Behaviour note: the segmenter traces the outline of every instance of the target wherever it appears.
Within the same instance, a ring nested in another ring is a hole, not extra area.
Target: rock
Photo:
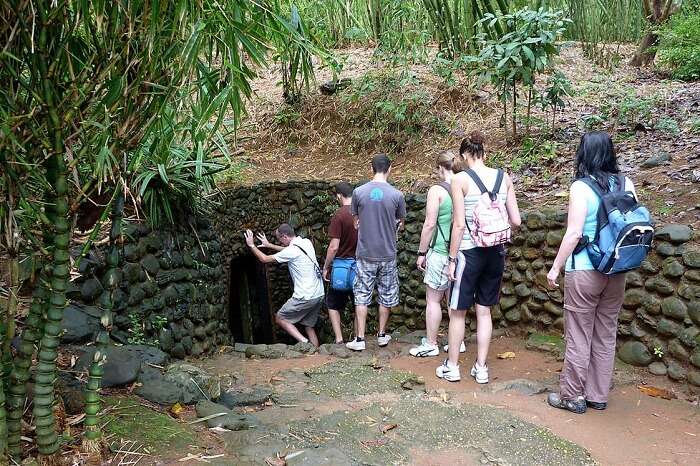
[[[519,297],[524,298],[529,297],[532,293],[530,289],[526,284],[522,283],[513,288],[515,292]]]
[[[345,89],[351,85],[352,81],[350,78],[343,78],[339,80],[332,80],[322,83],[319,87],[320,92],[325,95],[332,95],[341,90]]]
[[[320,354],[326,354],[335,356],[342,359],[347,359],[352,355],[351,350],[347,349],[344,344],[325,344],[321,346],[319,350]]]
[[[243,430],[257,427],[259,423],[255,417],[245,414],[237,414],[231,411],[224,406],[207,400],[201,400],[196,405],[196,412],[198,417],[203,418],[219,414],[223,415],[214,417],[206,421],[208,428],[219,427],[235,431]]]
[[[671,155],[667,152],[662,151],[650,157],[639,165],[643,168],[651,168],[659,166],[666,162],[672,161]]]
[[[632,271],[627,273],[626,278],[626,285],[628,288],[641,287],[643,286],[643,279],[640,273],[636,271]]]
[[[687,375],[687,370],[675,361],[671,361],[668,365],[668,376],[673,380],[678,381],[682,381],[686,379]]]
[[[663,273],[665,277],[672,278],[676,278],[680,277],[684,274],[685,270],[684,266],[674,259],[672,259],[665,264],[663,268]]]
[[[675,336],[681,331],[682,327],[677,323],[663,317],[658,323],[657,328],[658,333],[665,336]]]
[[[535,230],[544,229],[546,221],[546,216],[540,212],[531,212],[527,214],[526,225],[529,230]]]
[[[64,330],[61,336],[61,341],[65,343],[83,343],[88,341],[92,341],[95,335],[101,329],[100,318],[100,311],[96,307],[82,306],[78,304],[71,304],[65,308],[61,324],[62,329]]]
[[[173,380],[181,382],[182,385],[191,387],[193,383],[196,389],[210,399],[218,399],[221,394],[221,387],[220,380],[217,376],[211,375],[204,370],[198,367],[182,362],[177,362],[170,365],[166,371],[166,376]]]
[[[695,386],[699,386],[700,388],[700,371],[695,370],[691,370],[687,375],[687,379],[689,383]]]
[[[700,350],[696,349],[692,354],[690,358],[690,362],[695,366],[699,368],[700,368]]]
[[[683,346],[679,341],[674,339],[668,344],[669,353],[678,359],[685,362],[689,360],[689,353],[687,349],[683,347]]]
[[[653,358],[648,349],[644,344],[638,341],[627,341],[619,348],[617,355],[624,362],[634,366],[643,367],[648,365],[652,362]]]
[[[635,309],[643,305],[651,300],[652,296],[648,292],[643,289],[639,288],[635,288],[627,291],[625,293],[623,304],[624,307],[628,308]]]
[[[519,322],[521,319],[521,313],[519,309],[515,308],[510,310],[505,313],[505,319],[509,321],[510,322]]]
[[[661,361],[658,361],[651,363],[648,367],[649,372],[654,375],[661,376],[665,376],[667,373],[667,369],[666,365],[662,362]]]
[[[658,276],[656,276],[649,279],[645,282],[645,286],[647,290],[656,291],[663,295],[670,295],[674,293],[675,289],[673,285],[667,280]]]
[[[193,394],[186,393],[186,389],[173,381],[165,377],[159,369],[147,366],[142,368],[138,378],[139,386],[135,389],[134,393],[154,403],[166,406],[169,406],[178,402],[188,404],[193,402]]]
[[[564,230],[550,230],[546,236],[546,242],[548,246],[553,247],[559,247],[563,239],[564,234]]]
[[[565,346],[564,340],[561,336],[538,333],[531,333],[526,341],[526,348],[532,350],[538,350],[553,353],[558,359],[563,357]],[[553,320],[547,315],[542,315],[538,316],[538,322],[542,316],[547,317],[550,325]]]
[[[667,224],[655,232],[655,237],[657,240],[668,241],[677,244],[688,242],[692,239],[692,230],[688,225],[674,224]]]
[[[316,353],[318,349],[311,343],[309,342],[304,343],[300,342],[291,347],[290,350],[298,352],[304,354],[312,354]]]
[[[106,358],[106,362],[104,366],[104,375],[102,381],[102,387],[107,388],[125,385],[133,382],[138,378],[142,363],[148,363],[161,366],[165,364],[169,358],[167,354],[155,347],[143,345],[125,345],[123,346],[108,346],[105,351]],[[76,364],[75,369],[80,371],[87,370],[93,361],[96,348],[91,346],[87,348],[86,352],[79,358]]]
[[[60,395],[66,410],[66,413],[70,415],[76,415],[84,413],[85,403],[84,398],[85,396],[83,384],[70,373],[59,371],[57,380],[56,381],[56,390]]]
[[[269,388],[258,386],[254,386],[244,390],[232,390],[224,391],[219,398],[217,402],[231,409],[236,407],[262,405],[272,398],[272,390]]]
[[[85,280],[81,286],[80,292],[83,300],[86,302],[91,302],[101,294],[103,290],[102,284],[95,278],[92,278]]]
[[[684,264],[690,267],[695,268],[700,268],[700,250],[696,249],[688,249],[683,252],[682,256]]]
[[[685,345],[690,348],[694,348],[700,345],[700,329],[694,327],[689,327],[682,330],[679,335],[679,340]]]
[[[700,286],[696,285],[689,285],[685,283],[681,283],[678,289],[678,295],[690,301],[700,300]]]
[[[516,297],[510,296],[505,296],[500,299],[500,306],[503,311],[505,311],[516,306],[518,301]]]
[[[661,305],[662,312],[664,315],[681,321],[685,319],[687,315],[687,307],[685,303],[680,299],[675,297],[667,297],[662,300]]]
[[[236,352],[240,352],[245,353],[248,347],[253,346],[252,344],[242,343],[236,342],[234,345],[234,351]]]
[[[542,382],[526,379],[515,379],[507,381],[489,384],[488,388],[490,392],[495,393],[502,391],[515,391],[528,396],[545,393],[550,390]]]
[[[553,315],[559,317],[563,316],[563,309],[559,306],[549,301],[546,301],[543,306],[544,310]]]
[[[656,251],[660,256],[665,257],[675,256],[677,252],[677,248],[671,244],[667,242],[659,241],[655,247]]]

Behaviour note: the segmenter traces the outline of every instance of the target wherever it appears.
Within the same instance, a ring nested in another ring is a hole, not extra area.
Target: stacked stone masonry
[[[700,387],[700,244],[689,227],[681,225],[667,225],[659,229],[654,250],[640,270],[628,274],[624,306],[619,317],[618,355],[625,362],[638,366],[648,366],[650,371]],[[564,234],[566,215],[564,211],[527,209],[524,213],[523,227],[516,234],[509,248],[500,304],[492,309],[495,327],[506,327],[524,332],[534,330],[562,333],[564,319],[562,290],[548,290],[546,276]],[[312,181],[308,182],[271,183],[251,187],[232,188],[224,192],[213,224],[221,239],[221,254],[226,265],[239,256],[249,254],[240,231],[247,228],[272,235],[276,226],[284,222],[292,224],[300,234],[313,240],[321,264],[328,244],[327,228],[330,217],[337,207],[330,183]],[[403,327],[410,330],[424,328],[425,291],[421,273],[415,267],[415,258],[424,216],[425,196],[420,194],[407,194],[407,226],[400,236],[398,254],[401,285],[401,304],[393,310],[389,326],[395,329]],[[276,310],[292,292],[284,267],[272,266],[268,268],[270,275],[272,308]],[[473,330],[476,324],[474,317],[470,315],[469,324]],[[368,324],[374,324],[376,320],[370,317]]]
[[[122,251],[122,263],[118,272],[120,286],[116,294],[111,338],[119,343],[143,343],[157,346],[174,357],[183,358],[189,355],[198,356],[212,351],[219,345],[231,343],[226,307],[226,275],[223,268],[218,237],[207,219],[193,219],[178,228],[154,231],[143,224],[131,224],[124,226],[125,240]],[[100,306],[107,298],[104,256],[106,245],[92,250],[88,256],[81,260],[79,267],[80,277],[73,282],[69,295],[72,303],[67,312],[68,320],[63,323],[67,330],[64,339],[72,343],[80,343],[91,339],[99,326]],[[78,322],[86,323],[82,332]]]

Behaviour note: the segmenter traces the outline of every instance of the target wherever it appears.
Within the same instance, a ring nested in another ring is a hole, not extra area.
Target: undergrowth
[[[433,133],[446,134],[449,129],[442,119],[432,113],[433,99],[429,93],[419,87],[420,83],[415,74],[409,70],[383,69],[369,72],[354,82],[350,88],[341,97],[344,105],[340,112],[347,124],[356,129],[348,134],[355,150],[361,150],[368,147],[395,154],[401,153],[413,142],[425,133]]]

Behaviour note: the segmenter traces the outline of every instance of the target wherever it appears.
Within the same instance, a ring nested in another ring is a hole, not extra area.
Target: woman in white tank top
[[[479,247],[471,236],[474,231],[474,209],[482,196],[482,190],[488,191],[496,204],[507,213],[508,221],[502,220],[506,227],[516,228],[522,223],[512,182],[509,176],[502,171],[487,166],[484,162],[484,135],[476,130],[461,142],[460,153],[467,167],[452,178],[451,191],[453,206],[453,221],[449,255],[449,276],[452,283],[450,298],[448,344],[448,358],[436,371],[437,376],[449,381],[457,381],[461,379],[458,360],[460,346],[464,339],[466,312],[475,305],[477,320],[477,356],[470,374],[480,383],[488,383],[488,370],[486,362],[492,331],[490,307],[498,303],[505,261],[505,250],[502,244],[489,247]]]

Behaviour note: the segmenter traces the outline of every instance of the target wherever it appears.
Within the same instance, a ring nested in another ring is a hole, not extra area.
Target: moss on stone
[[[150,455],[159,455],[174,451],[186,451],[190,445],[198,444],[194,433],[187,425],[177,421],[168,415],[153,410],[142,405],[140,399],[134,396],[108,396],[104,398],[106,408],[111,408],[105,416],[104,422],[106,422],[105,435],[113,435],[109,442],[119,446],[121,440],[127,440],[136,441],[149,451]]]

